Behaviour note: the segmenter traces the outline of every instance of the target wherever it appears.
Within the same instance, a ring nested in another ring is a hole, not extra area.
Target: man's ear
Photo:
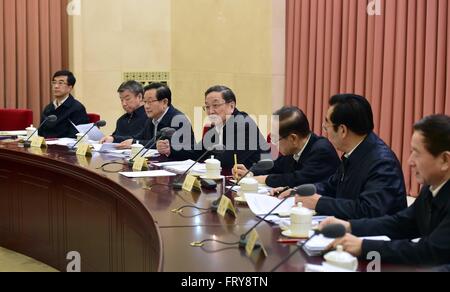
[[[344,138],[348,136],[349,132],[348,127],[345,125],[340,125],[338,131],[339,133],[340,131],[343,137]]]
[[[440,155],[442,155],[442,159],[443,163],[442,168],[443,171],[448,171],[450,168],[450,151],[445,151],[445,152]]]

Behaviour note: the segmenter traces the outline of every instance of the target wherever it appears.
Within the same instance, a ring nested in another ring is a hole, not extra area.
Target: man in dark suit
[[[52,81],[52,93],[54,98],[53,102],[46,106],[41,116],[41,122],[45,120],[48,116],[53,115],[57,116],[57,121],[45,123],[39,130],[39,135],[46,138],[76,138],[77,130],[74,125],[89,124],[89,119],[85,107],[70,94],[76,82],[76,79],[72,73],[68,71],[59,71],[54,74]]]
[[[256,172],[252,174],[258,182],[274,188],[279,187],[295,187],[304,184],[308,184],[320,182],[328,179],[331,175],[335,173],[340,163],[335,149],[327,139],[317,136],[311,132],[309,121],[304,113],[296,107],[286,107],[274,113],[272,133],[271,137],[274,144],[278,144],[279,151],[283,156],[279,157],[276,161],[273,169],[265,172]],[[237,171],[233,170],[233,174],[240,178],[248,172],[247,168],[243,165],[237,165]]]
[[[152,83],[144,88],[144,106],[148,119],[144,126],[138,134],[131,137],[126,137],[116,136],[114,142],[122,143],[117,147],[123,149],[130,148],[132,144],[138,142],[143,145],[148,144],[162,128],[171,128],[182,131],[184,133],[181,138],[180,143],[185,143],[190,148],[195,142],[192,126],[186,116],[172,105],[172,94],[170,89],[168,86],[158,83]]]
[[[167,156],[173,160],[198,159],[210,148],[217,145],[223,145],[225,150],[215,157],[221,161],[221,168],[231,170],[234,165],[234,156],[237,156],[238,163],[244,164],[246,167],[250,167],[255,163],[261,160],[261,154],[268,151],[269,147],[256,124],[245,112],[240,112],[236,107],[236,96],[230,88],[223,86],[214,86],[207,90],[205,94],[205,105],[203,109],[208,115],[210,121],[210,125],[207,129],[203,138],[202,142],[195,146],[195,149],[182,149],[175,147],[168,141],[162,141],[158,143],[158,149],[160,153]]]
[[[326,182],[316,184],[317,194],[310,197],[297,197],[297,202],[302,202],[305,207],[316,210],[319,214],[333,216],[344,220],[366,218],[374,218],[386,215],[392,215],[407,207],[404,179],[400,163],[390,148],[378,137],[373,132],[374,127],[372,110],[369,103],[364,97],[350,94],[334,95],[330,100],[330,106],[323,126],[328,135],[329,139],[338,150],[344,153],[341,165],[335,174]]]
[[[112,135],[103,138],[100,142],[103,143],[111,143],[115,141],[115,137],[132,137],[140,133],[148,120],[143,104],[144,89],[140,83],[136,81],[126,81],[120,85],[118,91],[123,109],[126,113],[120,117],[117,121],[116,129]]]
[[[438,115],[428,117],[417,123],[414,128],[414,134],[412,138],[412,153],[408,162],[413,169],[419,183],[424,185],[417,200],[411,207],[394,215],[375,219],[354,220],[347,222],[331,217],[322,223],[321,228],[329,224],[343,224],[349,233],[345,237],[334,242],[333,246],[342,245],[346,251],[356,256],[366,257],[369,252],[379,252],[382,262],[427,266],[436,266],[447,265],[450,261],[450,116]],[[382,234],[391,238],[391,242],[361,240],[354,236],[378,236]]]

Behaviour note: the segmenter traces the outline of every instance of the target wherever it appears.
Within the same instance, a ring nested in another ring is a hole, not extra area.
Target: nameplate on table
[[[261,240],[260,239],[259,235],[256,230],[253,230],[249,235],[249,237],[246,246],[246,253],[248,257],[251,257],[253,253],[256,248],[261,248],[262,251],[265,257],[267,257],[267,252]]]
[[[92,156],[92,152],[91,147],[89,144],[84,143],[80,143],[78,146],[76,154],[79,156],[87,157],[91,157]]]
[[[140,158],[136,158],[133,165],[133,170],[136,171],[147,171],[148,169],[148,161],[147,159],[143,157],[138,157]]]
[[[229,211],[237,218],[237,213],[235,208],[232,202],[228,197],[224,196],[222,196],[217,213],[224,218],[228,210]]]
[[[182,189],[188,192],[192,192],[194,189],[201,190],[201,185],[197,177],[191,175],[187,175],[187,176],[183,184],[183,185]]]
[[[34,148],[46,148],[47,146],[44,137],[35,136],[31,141],[31,147]]]

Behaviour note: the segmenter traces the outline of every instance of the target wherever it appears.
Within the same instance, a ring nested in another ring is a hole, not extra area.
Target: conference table
[[[226,242],[237,242],[242,234],[259,221],[246,206],[237,205],[237,219],[229,215],[222,217],[215,212],[186,209],[181,215],[171,211],[185,205],[192,205],[207,209],[211,203],[222,195],[224,187],[220,182],[214,191],[203,190],[190,192],[173,190],[169,185],[180,177],[139,178],[134,180],[121,175],[117,171],[132,171],[128,165],[111,165],[106,168],[107,172],[100,168],[105,163],[114,161],[125,162],[125,160],[109,154],[94,153],[92,157],[77,156],[64,146],[49,146],[45,149],[25,148],[16,141],[0,141],[0,246],[28,256],[55,268],[60,271],[66,271],[69,260],[67,255],[74,251],[80,254],[82,272],[113,272],[126,271],[151,272],[268,272],[296,249],[296,245],[277,243],[281,233],[280,228],[263,221],[256,229],[267,252],[267,258],[257,251],[249,258],[243,248],[211,242],[200,248],[191,246],[193,242],[210,239]],[[322,264],[322,257],[309,257],[301,250],[277,270],[281,272],[303,272],[307,263]],[[383,264],[382,271],[402,271],[415,269]],[[359,269],[365,272],[367,263],[360,262]],[[163,162],[163,157],[155,159]]]

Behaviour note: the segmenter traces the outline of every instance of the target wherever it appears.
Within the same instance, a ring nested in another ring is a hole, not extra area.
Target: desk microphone
[[[295,189],[296,191],[291,193],[291,195],[285,198],[272,210],[262,218],[251,228],[244,234],[241,235],[240,240],[239,246],[242,248],[245,248],[247,244],[247,236],[257,227],[271,215],[283,204],[291,197],[292,197],[296,194],[300,194],[304,196],[310,196],[315,194],[317,190],[316,189],[315,185],[311,184],[306,184],[300,186]]]
[[[132,167],[134,163],[136,158],[142,153],[143,158],[144,157],[146,153],[147,154],[149,150],[155,147],[158,142],[158,141],[162,140],[171,139],[174,134],[175,134],[176,130],[172,128],[168,127],[166,127],[157,132],[154,138],[149,141],[135,156],[128,161],[128,166]],[[145,150],[144,154],[142,152]]]
[[[291,191],[291,196],[299,195],[301,197],[309,197],[315,195],[317,192],[315,185],[301,185],[301,186],[294,188],[292,192]],[[309,190],[313,190],[314,188],[314,192],[305,191],[307,186],[309,187]]]
[[[246,174],[239,179],[236,184],[237,185],[251,172],[259,171],[260,172],[266,171],[272,169],[274,166],[274,161],[269,159],[264,159],[255,164],[248,170]],[[228,190],[221,196],[216,200],[212,202],[211,209],[214,212],[216,212],[220,204],[221,199],[223,196],[227,196],[229,194],[233,191],[234,186]]]
[[[208,148],[206,152],[199,157],[181,176],[174,182],[172,186],[174,190],[181,190],[183,186],[183,182],[181,182],[182,178],[197,164],[201,161],[208,155],[212,153],[219,154],[224,152],[225,150],[223,145],[215,145],[209,148]]]
[[[30,140],[35,134],[45,123],[50,122],[56,122],[58,119],[56,115],[51,115],[47,117],[44,120],[36,130],[28,137],[24,143],[23,142],[25,148],[30,148],[31,146],[31,142]]]
[[[107,123],[103,120],[100,120],[92,125],[92,126],[78,141],[71,147],[69,151],[73,152],[75,151],[75,147],[83,140],[94,127],[101,128],[101,127],[105,127]]]
[[[320,231],[316,230],[313,236],[312,236],[307,240],[302,243],[298,243],[296,249],[286,258],[279,263],[271,272],[274,272],[291,258],[296,253],[301,250],[302,250],[305,245],[311,240],[315,237],[320,234],[327,238],[335,239],[344,237],[346,233],[346,227],[340,224],[331,224],[326,226],[321,230]]]

